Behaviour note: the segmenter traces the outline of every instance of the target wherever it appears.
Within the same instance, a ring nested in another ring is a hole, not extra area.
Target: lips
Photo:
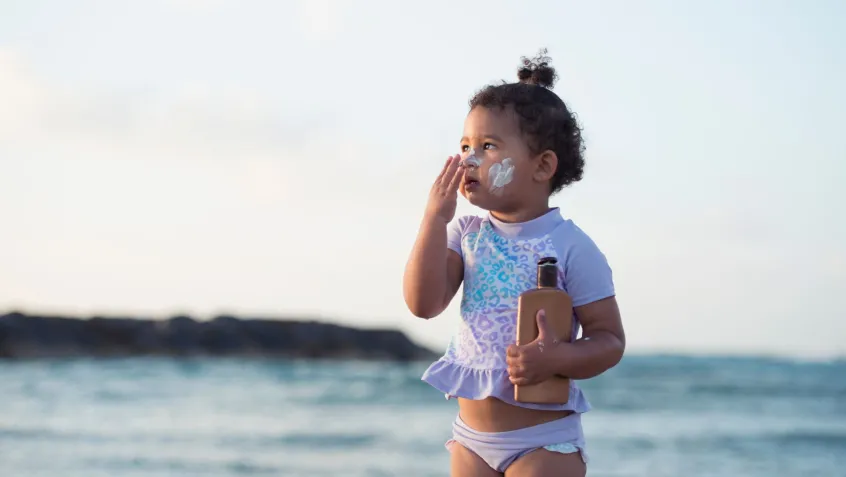
[[[464,186],[465,190],[469,191],[479,186],[480,184],[479,180],[473,177],[466,175],[465,174],[464,181]]]

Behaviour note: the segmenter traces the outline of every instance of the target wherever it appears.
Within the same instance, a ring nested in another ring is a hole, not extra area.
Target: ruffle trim
[[[580,388],[571,381],[569,402],[563,404],[542,404],[518,402],[514,400],[514,387],[509,380],[507,369],[479,369],[466,367],[442,358],[428,367],[421,379],[448,397],[458,397],[474,400],[481,400],[492,396],[514,406],[532,409],[545,410],[571,410],[578,413],[586,412],[591,409]]]

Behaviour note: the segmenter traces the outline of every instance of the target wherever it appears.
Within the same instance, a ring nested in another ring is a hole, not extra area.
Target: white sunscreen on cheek
[[[513,177],[514,167],[513,162],[511,158],[505,158],[502,162],[491,165],[488,173],[489,179],[489,186],[491,193],[498,195],[502,194],[503,187],[512,181]]]

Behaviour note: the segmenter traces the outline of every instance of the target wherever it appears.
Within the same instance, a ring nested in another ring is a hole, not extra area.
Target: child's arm
[[[450,158],[432,188],[424,217],[406,267],[403,279],[403,290],[404,298],[409,309],[415,316],[428,319],[439,315],[448,305],[456,293],[463,278],[463,261],[459,254],[447,248],[447,226],[454,217],[456,209],[457,191],[463,175],[458,163],[461,157],[455,156]]]
[[[562,342],[556,345],[550,338],[551,332],[545,315],[540,311],[537,316],[539,332],[538,338],[531,343],[509,346],[507,350],[507,358],[510,380],[514,385],[528,385],[541,382],[555,375],[581,380],[597,376],[616,365],[622,358],[625,346],[625,337],[615,296],[609,296],[574,308],[583,328],[583,337],[574,343]]]
[[[625,337],[621,317],[616,298],[614,296],[574,308],[583,329],[582,338],[571,345],[556,347],[556,362],[561,364],[556,370],[556,374],[579,380],[589,379],[599,375],[616,365],[622,358],[625,348]]]
[[[447,223],[441,219],[425,217],[422,224],[405,270],[403,287],[405,300],[409,309],[415,316],[428,319],[439,315],[448,305],[456,293],[463,278],[463,261],[459,254],[447,248]]]

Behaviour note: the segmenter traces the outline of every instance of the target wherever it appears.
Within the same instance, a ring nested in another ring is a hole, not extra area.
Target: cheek
[[[516,170],[514,161],[510,158],[506,158],[499,162],[491,164],[487,171],[487,175],[488,185],[491,191],[496,194],[501,194],[503,189],[513,181],[515,177]]]
[[[489,182],[492,177],[492,170],[496,171],[501,167],[501,163],[504,158],[502,157],[491,158],[493,157],[488,157],[481,161],[481,165],[478,169],[478,174],[482,182]]]

